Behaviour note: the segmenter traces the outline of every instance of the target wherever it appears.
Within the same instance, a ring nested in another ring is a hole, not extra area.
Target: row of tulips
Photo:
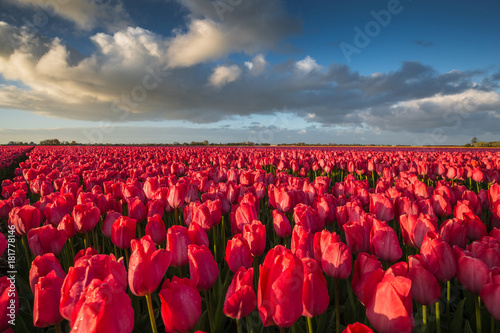
[[[332,331],[450,331],[487,328],[494,331],[500,318],[500,187],[497,183],[500,155],[494,151],[330,150],[207,148],[36,147],[16,171],[16,178],[3,181],[0,216],[17,238],[16,312],[17,326],[9,326],[12,279],[0,279],[1,306],[0,329],[54,327],[58,330],[81,332],[117,331],[218,332],[233,330],[253,332],[284,330],[317,332]],[[5,251],[7,239],[0,237],[0,250]]]
[[[11,171],[10,167],[14,166],[23,155],[32,149],[32,146],[0,146],[0,180],[5,179]]]

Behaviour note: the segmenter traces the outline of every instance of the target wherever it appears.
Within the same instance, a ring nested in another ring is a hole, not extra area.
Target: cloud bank
[[[81,55],[60,39],[44,37],[26,27],[17,27],[0,21],[0,73],[4,80],[0,85],[0,108],[21,110],[61,118],[118,123],[146,120],[185,120],[192,123],[214,123],[229,117],[272,114],[284,108],[313,125],[379,131],[422,133],[433,128],[448,128],[449,133],[488,131],[495,132],[499,125],[500,96],[498,92],[499,74],[486,71],[454,71],[439,73],[433,68],[417,61],[404,61],[396,71],[363,75],[339,63],[319,64],[313,54],[279,63],[271,63],[266,57],[267,52],[281,52],[288,47],[283,41],[301,31],[301,22],[287,14],[280,1],[243,1],[232,7],[217,7],[218,3],[204,0],[177,0],[185,14],[185,25],[174,29],[170,35],[164,36],[140,27],[127,27],[127,13],[114,31],[96,32],[89,37],[94,46],[92,54]],[[100,25],[99,15],[110,15],[125,10],[119,1],[79,1],[52,9],[81,29],[91,30]],[[39,1],[19,0],[20,5],[38,6]],[[239,53],[241,62],[228,61],[228,56]],[[315,132],[308,129],[300,133],[304,135]]]

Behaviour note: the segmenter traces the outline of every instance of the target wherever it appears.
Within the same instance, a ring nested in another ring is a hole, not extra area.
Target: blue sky
[[[498,140],[500,121],[500,39],[499,2],[390,0],[386,1],[337,1],[219,0],[147,0],[143,1],[115,0],[7,0],[0,2],[0,144],[15,140],[36,142],[48,138],[89,143],[164,143],[206,140],[213,142],[271,142],[410,144],[464,144],[474,136],[485,141]]]

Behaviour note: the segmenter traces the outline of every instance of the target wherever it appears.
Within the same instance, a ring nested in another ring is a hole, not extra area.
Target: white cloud
[[[219,66],[215,68],[212,74],[209,79],[209,83],[214,86],[220,88],[228,83],[233,82],[240,78],[242,72],[240,68],[236,65],[229,66]]]
[[[303,59],[299,61],[297,61],[295,65],[297,69],[300,73],[307,74],[314,71],[318,71],[322,69],[322,66],[318,65],[315,59],[311,57],[308,55]]]
[[[258,54],[253,58],[251,62],[249,61],[245,62],[244,64],[249,70],[253,75],[258,75],[262,73],[265,69],[268,63],[267,62],[262,54]]]
[[[174,29],[175,36],[169,40],[169,45],[167,53],[169,67],[187,67],[224,57],[233,52],[241,52],[252,55],[266,50],[279,48],[284,37],[297,33],[300,29],[300,21],[289,16],[283,7],[282,2],[278,0],[263,0],[243,1],[237,4],[231,4],[231,10],[222,14],[216,10],[217,4],[206,0],[176,0],[190,12],[187,18],[187,29]],[[258,67],[255,62],[254,66]]]
[[[230,50],[230,46],[222,29],[217,23],[210,20],[193,20],[189,25],[187,34],[179,34],[170,41],[167,53],[168,63],[169,67],[185,67],[194,65],[208,60],[217,58],[227,54]]]

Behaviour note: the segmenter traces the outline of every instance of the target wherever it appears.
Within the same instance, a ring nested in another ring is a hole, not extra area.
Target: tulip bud
[[[251,313],[256,308],[257,300],[256,294],[253,285],[253,281],[254,273],[253,268],[246,269],[245,267],[240,267],[236,272],[228,289],[225,298],[223,311],[226,316],[236,319],[240,319],[245,317]]]
[[[163,284],[160,292],[161,308],[161,314],[165,327],[165,332],[190,332],[197,324],[201,315],[201,297],[196,287],[196,283],[188,278],[181,279],[174,275],[171,281],[167,279]]]
[[[188,254],[189,262],[190,278],[196,283],[196,287],[200,290],[207,290],[211,288],[215,283],[219,274],[218,266],[212,254],[208,248],[204,245],[200,246],[193,244],[188,245]]]
[[[128,273],[128,282],[131,292],[137,296],[144,296],[151,293],[156,290],[159,285],[169,266],[172,254],[169,251],[161,249],[156,249],[155,245],[150,236],[147,235],[139,240],[132,240],[131,245],[132,252],[130,259]]]

